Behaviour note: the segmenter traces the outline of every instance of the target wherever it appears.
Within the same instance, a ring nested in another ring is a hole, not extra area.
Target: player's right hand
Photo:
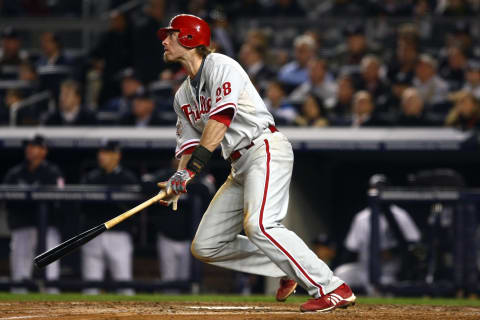
[[[172,208],[175,212],[177,209],[178,200],[180,196],[180,194],[176,194],[172,192],[169,193],[167,188],[168,182],[169,181],[163,181],[165,182],[161,182],[157,183],[157,186],[166,191],[166,196],[161,200],[159,200],[159,203],[164,206],[168,206],[172,205]]]

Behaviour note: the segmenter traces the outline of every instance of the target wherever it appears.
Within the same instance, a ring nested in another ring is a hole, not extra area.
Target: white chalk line
[[[269,310],[272,308],[268,307],[264,307],[248,306],[190,306],[189,309],[206,310]]]
[[[21,319],[25,319],[38,318],[43,317],[45,316],[40,316],[36,315],[38,316],[16,316],[0,318],[0,320],[8,320]]]

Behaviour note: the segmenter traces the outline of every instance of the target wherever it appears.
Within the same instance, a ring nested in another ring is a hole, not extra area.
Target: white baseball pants
[[[293,153],[291,145],[282,133],[266,131],[254,141],[254,146],[247,150],[237,161],[233,162],[230,176],[214,197],[199,226],[191,248],[193,255],[204,262],[238,271],[273,277],[281,277],[286,275],[300,284],[314,297],[320,297],[332,291],[344,282],[336,277],[325,263],[319,259],[295,233],[285,228],[281,223],[287,212],[289,196],[289,187],[293,165]],[[238,235],[243,228],[247,237]]]

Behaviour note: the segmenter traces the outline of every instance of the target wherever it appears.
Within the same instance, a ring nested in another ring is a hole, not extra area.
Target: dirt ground
[[[231,320],[246,319],[250,320],[257,319],[278,319],[282,320],[309,319],[395,319],[428,319],[443,320],[480,319],[480,307],[417,306],[383,305],[364,305],[358,304],[345,310],[339,309],[327,314],[321,313],[299,313],[299,305],[293,304],[267,303],[204,303],[132,302],[0,302],[0,320],[29,319],[37,320],[50,319],[63,319],[68,320],[89,319],[167,319],[171,320],[184,319],[224,319]]]

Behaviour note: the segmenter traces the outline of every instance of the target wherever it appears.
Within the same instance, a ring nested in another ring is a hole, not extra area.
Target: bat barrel
[[[101,224],[78,235],[62,243],[56,247],[41,254],[34,258],[34,266],[37,268],[42,268],[51,263],[75,250],[101,233],[107,230],[105,224]]]

